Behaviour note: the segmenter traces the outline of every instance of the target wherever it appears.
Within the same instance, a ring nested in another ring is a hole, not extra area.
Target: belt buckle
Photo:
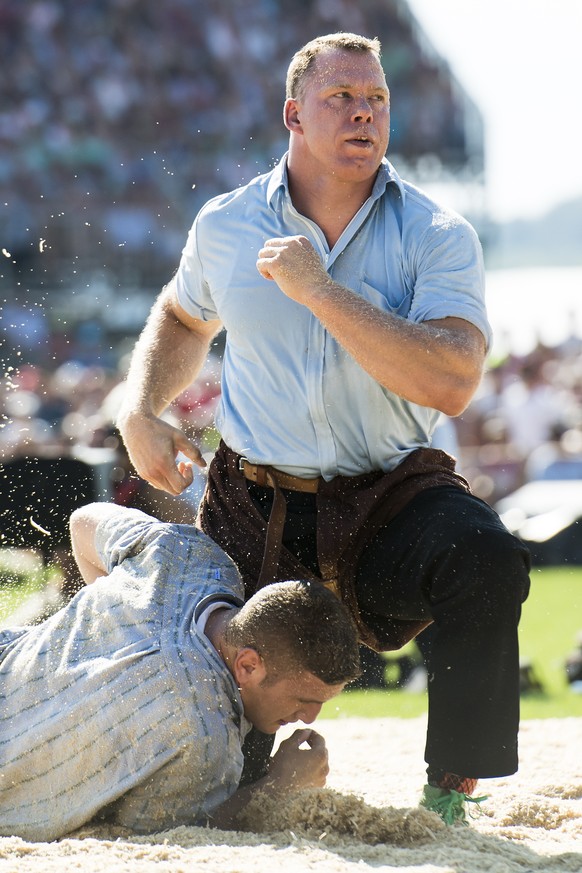
[[[244,465],[248,460],[246,457],[240,456],[238,460],[238,469],[240,472],[244,472]]]

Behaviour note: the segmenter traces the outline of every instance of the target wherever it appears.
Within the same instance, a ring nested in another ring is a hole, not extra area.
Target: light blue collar
[[[376,177],[372,191],[371,200],[374,201],[384,194],[388,184],[392,183],[398,187],[403,203],[405,199],[405,187],[397,172],[387,159],[383,158]],[[287,151],[273,170],[268,183],[266,194],[267,202],[272,208],[276,208],[274,200],[279,192],[289,197],[289,189],[287,163],[288,153]]]

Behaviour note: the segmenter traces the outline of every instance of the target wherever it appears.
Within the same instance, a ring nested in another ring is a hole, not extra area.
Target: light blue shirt
[[[109,820],[141,832],[158,831],[177,826],[206,822],[206,815],[237,790],[243,762],[241,746],[249,726],[235,680],[196,622],[211,601],[242,606],[243,589],[237,569],[220,548],[194,527],[163,524],[138,511],[122,509],[116,518],[99,523],[96,540],[110,575],[83,589],[69,605],[39,626],[0,631],[0,835],[36,840],[52,840],[80,826],[105,809]]]
[[[400,178],[387,160],[382,161],[371,195],[330,250],[320,227],[297,212],[289,196],[285,156],[274,170],[251,181],[247,186],[209,201],[199,213],[190,232],[175,280],[179,303],[191,315],[202,320],[220,319],[227,330],[222,379],[222,395],[215,422],[226,444],[255,463],[268,464],[298,476],[351,476],[374,470],[392,470],[415,448],[428,446],[439,412],[401,399],[372,379],[325,329],[308,308],[286,297],[275,283],[261,277],[256,268],[257,253],[268,238],[302,234],[311,241],[332,278],[382,309],[417,323],[454,316],[475,324],[490,344],[491,336],[484,305],[484,273],[481,247],[473,228],[459,215],[433,202],[428,196]]]

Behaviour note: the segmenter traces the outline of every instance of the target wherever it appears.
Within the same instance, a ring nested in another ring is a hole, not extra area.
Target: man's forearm
[[[341,285],[329,281],[321,284],[324,290],[310,299],[309,308],[325,327],[366,371],[382,385],[405,399],[421,405],[438,409],[450,415],[456,415],[463,411],[475,392],[481,379],[485,348],[483,336],[477,328],[462,319],[448,318],[416,324],[379,309]]]
[[[307,238],[299,236],[268,240],[258,254],[257,268],[265,278],[274,280],[286,295],[307,307],[361,367],[381,385],[406,400],[453,415],[458,415],[467,406],[480,382],[486,352],[484,337],[477,327],[460,318],[450,317],[417,323],[399,317],[372,304],[350,289],[334,281],[325,270],[319,256]]]
[[[132,463],[139,475],[155,487],[174,495],[179,494],[192,483],[192,464],[206,466],[198,447],[180,429],[161,419],[160,415],[182,390],[191,384],[204,363],[211,341],[221,326],[218,320],[207,322],[192,317],[179,305],[172,281],[164,290],[156,302],[135,348],[127,378],[124,396],[117,420],[117,424]],[[188,462],[176,462],[180,453],[189,458]]]

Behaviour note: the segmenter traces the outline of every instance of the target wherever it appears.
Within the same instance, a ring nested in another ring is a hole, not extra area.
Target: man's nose
[[[373,119],[373,113],[372,108],[367,99],[362,97],[356,103],[352,117],[355,122],[371,123]]]
[[[314,722],[320,713],[322,708],[322,704],[318,703],[312,704],[305,704],[297,714],[297,720],[301,721],[306,724],[310,724]]]

